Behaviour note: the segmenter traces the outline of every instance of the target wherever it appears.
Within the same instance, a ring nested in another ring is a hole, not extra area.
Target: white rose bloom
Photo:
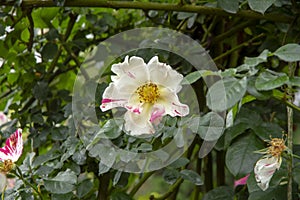
[[[281,161],[282,161],[281,157],[278,158],[274,156],[269,156],[271,157],[263,157],[262,159],[258,160],[255,166],[254,171],[256,180],[259,187],[264,191],[268,189],[269,185],[269,183],[275,171],[279,169],[281,165]]]
[[[112,81],[104,91],[102,103],[100,107],[103,112],[116,107],[123,107],[127,109],[124,117],[125,121],[125,130],[131,132],[128,134],[132,135],[151,134],[155,132],[153,125],[158,125],[164,115],[169,115],[173,117],[178,116],[186,116],[189,112],[189,108],[187,105],[180,103],[177,94],[181,89],[181,82],[184,77],[165,63],[160,63],[157,56],[154,57],[146,64],[142,58],[134,56],[130,58],[127,55],[123,63],[114,64],[111,69],[116,75],[111,77]]]

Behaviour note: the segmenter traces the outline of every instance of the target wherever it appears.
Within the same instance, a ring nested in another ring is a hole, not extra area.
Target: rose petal
[[[100,107],[102,111],[106,111],[113,108],[118,107],[124,107],[128,102],[128,100],[131,94],[126,91],[121,92],[119,91],[114,83],[110,83],[110,84],[105,90],[103,94],[103,98],[101,103],[102,103]]]
[[[246,184],[248,179],[250,175],[249,173],[248,175],[247,175],[244,177],[238,180],[234,181],[234,187],[237,187],[239,185],[245,185]]]
[[[176,93],[180,91],[181,87],[181,85],[180,85],[183,78],[183,76],[176,71],[171,68],[172,67],[164,63],[160,63],[157,56],[155,56],[149,61],[147,65],[149,70],[150,78],[151,81],[155,83],[163,86],[167,88]]]
[[[187,105],[180,103],[180,102],[176,93],[170,91],[170,90],[166,88],[162,88],[158,91],[160,91],[160,97],[158,103],[164,106],[166,114],[168,114],[173,117],[176,116],[185,116],[189,114],[189,108]]]
[[[155,133],[155,131],[149,119],[150,119],[152,107],[150,104],[144,104],[143,109],[140,114],[130,112],[126,112],[124,117],[125,121],[125,130],[129,132],[128,134],[132,135],[136,135],[151,134]]]
[[[162,119],[162,118],[166,113],[165,114],[165,109],[162,105],[156,104],[155,104],[152,109],[151,117],[150,118],[150,122],[155,125],[157,126],[160,122]]]
[[[2,148],[0,148],[0,160],[6,160],[10,159],[12,162],[16,162],[18,160],[22,153],[23,148],[22,131],[23,130],[19,129],[15,131],[15,133],[10,136],[6,141],[6,145]]]
[[[2,112],[0,112],[0,126],[6,123],[7,121],[8,123],[8,119],[6,115]]]
[[[269,185],[269,183],[275,171],[280,168],[281,162],[281,157],[278,161],[278,159],[279,158],[271,156],[273,157],[265,157],[257,161],[257,162],[254,169],[255,176],[258,186],[264,191],[268,189]]]
[[[133,56],[128,60],[129,56],[126,56],[124,62],[122,63],[113,64],[111,69],[117,76],[118,77],[113,77],[114,81],[122,81],[123,79],[127,79],[127,82],[130,81],[138,82],[140,84],[148,81],[149,79],[149,73],[146,65],[143,59],[139,57]]]

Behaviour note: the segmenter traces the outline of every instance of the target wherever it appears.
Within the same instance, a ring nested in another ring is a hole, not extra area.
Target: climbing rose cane
[[[257,162],[254,168],[255,177],[258,185],[263,191],[267,190],[269,186],[269,183],[275,171],[279,169],[281,165],[282,160],[281,155],[283,151],[287,150],[287,148],[285,145],[285,141],[282,139],[278,138],[274,138],[269,142],[270,146],[268,147],[266,151],[262,152],[267,155],[265,155],[259,160]]]
[[[124,62],[112,65],[111,70],[117,75],[111,76],[112,81],[104,91],[102,103],[100,107],[103,112],[116,107],[123,107],[127,109],[127,111],[124,116],[125,122],[125,130],[130,132],[130,135],[152,134],[156,131],[153,126],[159,124],[163,116],[168,115],[173,117],[178,116],[186,116],[189,112],[189,108],[187,105],[180,103],[177,94],[181,89],[181,83],[183,76],[174,70],[168,65],[164,63],[160,63],[157,56],[154,57],[146,64],[142,58],[134,56],[130,58],[126,55]]]

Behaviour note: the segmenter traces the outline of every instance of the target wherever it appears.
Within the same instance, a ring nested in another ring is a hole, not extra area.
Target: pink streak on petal
[[[1,160],[8,159],[13,160],[11,161],[16,162],[22,154],[23,146],[22,133],[21,135],[22,130],[21,129],[17,129],[6,141],[6,145],[2,148],[0,148],[0,151],[6,155],[8,156],[5,158],[0,158]]]
[[[176,110],[173,111],[177,114],[180,115],[182,114]]]
[[[249,173],[248,175],[247,175],[244,177],[240,179],[235,181],[234,183],[234,187],[237,187],[239,185],[245,185],[246,184],[248,179],[250,175]]]
[[[160,122],[165,113],[165,109],[163,108],[156,107],[158,108],[154,108],[150,118],[150,122],[156,125],[158,125]]]
[[[132,110],[134,113],[140,114],[141,112],[139,108],[136,108]]]
[[[179,105],[173,102],[172,101],[172,105],[173,105],[177,107],[182,111],[186,110],[188,107],[185,105]],[[176,109],[174,109],[174,111],[177,115],[181,116],[185,115],[184,114]]]
[[[127,75],[131,78],[135,79],[136,78],[131,72],[127,72]]]
[[[106,98],[102,100],[102,104],[105,103],[109,103],[117,101],[115,100]]]
[[[6,148],[5,150],[5,146],[4,148],[0,148],[0,151],[6,155],[8,155],[10,153]]]

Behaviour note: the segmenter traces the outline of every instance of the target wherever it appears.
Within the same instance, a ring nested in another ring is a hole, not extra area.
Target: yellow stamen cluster
[[[157,85],[153,83],[148,83],[138,87],[138,88],[136,92],[139,96],[139,99],[141,103],[145,102],[146,103],[155,103],[159,97],[160,95],[159,90]]]
[[[274,138],[269,142],[270,146],[268,148],[268,152],[266,153],[273,155],[271,156],[277,157],[279,158],[284,150],[288,149],[287,148],[285,145],[285,140],[280,138]]]
[[[6,173],[12,170],[14,165],[15,164],[11,161],[13,160],[7,159],[9,160],[4,160],[0,165],[0,171]]]

